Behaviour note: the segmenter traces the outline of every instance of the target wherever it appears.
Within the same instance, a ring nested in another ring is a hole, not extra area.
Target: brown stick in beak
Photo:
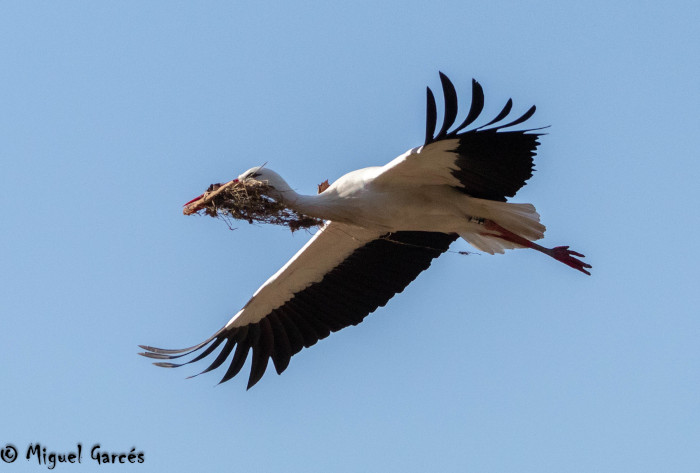
[[[208,191],[184,204],[183,213],[185,215],[190,215],[195,213],[207,205],[215,197],[226,189],[239,183],[239,179],[234,179],[224,184],[213,185],[214,189],[212,191]]]

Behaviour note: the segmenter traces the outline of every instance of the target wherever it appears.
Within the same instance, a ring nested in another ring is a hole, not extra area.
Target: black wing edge
[[[525,122],[533,116],[536,110],[534,105],[520,116],[504,123],[513,109],[513,102],[510,98],[496,117],[483,125],[468,129],[481,115],[484,105],[484,94],[482,86],[472,78],[472,99],[469,111],[463,122],[451,130],[457,117],[458,103],[455,87],[446,75],[439,72],[443,93],[445,110],[441,129],[435,134],[437,127],[437,108],[434,95],[428,86],[427,91],[426,137],[424,145],[447,139],[459,139],[459,144],[454,151],[458,156],[456,163],[458,169],[453,170],[452,174],[459,179],[463,187],[462,191],[474,197],[492,200],[505,201],[507,197],[512,197],[524,185],[534,172],[533,161],[540,138],[543,133],[533,133],[548,127],[531,128],[522,130],[505,130]]]
[[[191,360],[180,363],[169,361],[154,362],[157,367],[175,368],[199,361],[213,353],[220,345],[224,346],[211,364],[196,376],[218,368],[234,353],[220,384],[239,374],[252,348],[251,369],[246,389],[251,388],[263,377],[270,359],[279,375],[288,367],[291,357],[303,349],[313,345],[330,334],[349,326],[359,324],[366,316],[387,303],[395,294],[399,293],[423,271],[429,267],[433,259],[444,253],[458,236],[454,234],[403,231],[387,234],[357,249],[319,282],[310,285],[257,323],[231,329],[222,329],[204,342],[185,349],[169,350],[140,345],[144,352],[138,354],[155,360],[175,360],[207,348]]]
[[[475,122],[483,110],[485,102],[483,88],[476,79],[472,79],[472,101],[466,119],[458,126],[449,132],[456,120],[458,109],[458,102],[456,90],[451,80],[444,73],[439,72],[443,93],[445,110],[441,129],[435,134],[437,127],[437,107],[434,95],[431,89],[427,86],[426,127],[426,134],[425,145],[439,140],[457,138],[461,134],[478,131],[498,131],[518,125],[530,119],[536,111],[536,106],[532,106],[521,116],[509,122],[498,124],[509,116],[513,106],[513,100],[509,98],[504,107],[495,118],[485,124],[467,131],[462,131]],[[525,133],[540,130],[548,127],[540,127],[516,131],[520,133]]]

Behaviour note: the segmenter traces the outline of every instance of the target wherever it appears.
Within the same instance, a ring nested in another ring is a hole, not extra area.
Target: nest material
[[[306,229],[322,225],[324,220],[302,214],[269,197],[270,186],[265,182],[249,178],[243,181],[231,181],[225,184],[212,184],[199,199],[186,205],[183,212],[186,216],[197,213],[227,220],[231,219],[244,220],[251,224],[256,222],[287,226],[293,232],[300,229]]]

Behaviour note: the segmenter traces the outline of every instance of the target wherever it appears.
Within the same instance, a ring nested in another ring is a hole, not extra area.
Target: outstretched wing
[[[252,348],[251,370],[248,382],[248,389],[261,379],[271,358],[278,375],[286,369],[292,356],[305,347],[309,347],[334,332],[351,325],[357,325],[370,313],[387,302],[430,266],[432,260],[447,250],[457,236],[443,233],[427,232],[399,232],[384,234],[354,226],[331,222],[323,228],[285,265],[260,288],[245,306],[224,327],[202,343],[186,349],[170,350],[141,346],[146,351],[140,355],[159,360],[173,360],[204,349],[199,355],[184,363],[161,361],[154,364],[164,367],[176,367],[198,361],[210,355],[219,347],[224,346],[204,373],[219,367],[230,358],[228,369],[220,382],[224,382],[239,374]]]
[[[401,182],[407,185],[420,184],[450,185],[473,197],[501,201],[514,195],[533,174],[533,160],[541,133],[533,133],[536,129],[513,131],[505,130],[527,121],[535,112],[535,106],[516,119],[503,123],[511,112],[513,103],[510,98],[500,113],[486,124],[470,128],[480,116],[484,106],[484,96],[482,87],[476,80],[472,80],[472,102],[466,117],[462,123],[451,130],[458,114],[457,93],[452,83],[444,74],[440,73],[444,99],[445,110],[441,128],[437,133],[437,109],[435,99],[431,89],[427,88],[426,138],[423,146],[410,150],[384,166],[375,182],[396,185]]]

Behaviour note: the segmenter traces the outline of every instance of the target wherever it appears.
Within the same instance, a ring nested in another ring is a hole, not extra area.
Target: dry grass
[[[249,179],[243,181],[231,181],[225,184],[212,184],[200,199],[186,205],[183,211],[184,215],[203,214],[213,217],[222,218],[228,222],[230,219],[244,220],[250,223],[266,223],[286,226],[293,231],[314,227],[322,224],[323,220],[301,214],[286,207],[268,196],[270,188],[266,182]]]

